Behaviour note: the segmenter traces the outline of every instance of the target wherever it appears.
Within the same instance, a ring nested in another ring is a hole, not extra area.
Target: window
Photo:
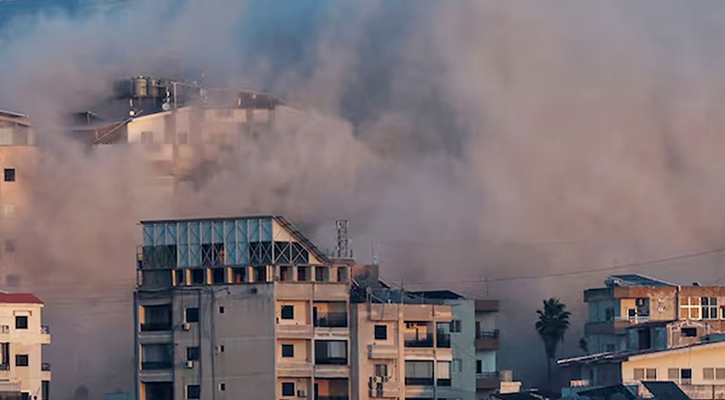
[[[701,310],[700,306],[701,298],[699,297],[691,297],[683,296],[680,300],[680,314],[682,319],[690,319],[699,320],[701,316],[700,312]]]
[[[482,372],[482,360],[476,360],[476,372],[477,374],[481,374]]]
[[[405,385],[433,385],[433,361],[405,361]]]
[[[697,337],[697,329],[695,328],[682,328],[681,331],[681,336],[686,337]]]
[[[219,350],[219,351],[223,353],[225,351],[225,347],[224,345],[220,345]]]
[[[315,281],[318,282],[325,282],[329,281],[329,268],[327,267],[321,267],[317,266],[319,267],[315,267]]]
[[[286,358],[290,358],[294,357],[294,345],[292,344],[283,344],[281,345],[282,357]]]
[[[219,388],[220,391],[225,391],[226,387],[225,383],[220,383]]]
[[[29,364],[29,357],[27,354],[23,355],[19,353],[16,357],[15,365],[18,367],[27,367]]]
[[[232,269],[233,279],[233,283],[241,283],[245,282],[246,276],[246,269],[242,267],[237,267],[239,268],[234,268]]]
[[[639,381],[646,380],[657,380],[657,370],[654,368],[634,368],[634,379]]]
[[[186,398],[189,399],[200,399],[200,385],[187,385],[186,388]]]
[[[190,361],[198,361],[200,356],[200,350],[198,346],[196,347],[187,347],[187,360]]]
[[[718,301],[717,297],[701,297],[701,313],[702,319],[718,319],[719,315],[718,314]]]
[[[219,308],[219,312],[220,314],[224,314],[225,312],[225,308],[224,306],[220,306]]]
[[[317,340],[315,343],[315,364],[324,365],[347,365],[347,341],[331,340]]]
[[[444,361],[440,361],[437,363],[436,380],[438,386],[451,386],[451,362]]]
[[[185,321],[188,323],[195,323],[199,322],[199,309],[195,307],[185,308]]]
[[[703,368],[703,379],[706,380],[714,380],[715,378],[715,369],[713,368]]]
[[[16,329],[28,329],[28,317],[26,316],[16,316],[15,319],[15,325]]]
[[[202,269],[192,269],[191,272],[191,278],[192,284],[205,284],[206,282],[206,270]]]
[[[692,370],[688,368],[689,369],[681,369],[680,372],[680,383],[683,384],[692,384]]]
[[[213,283],[216,284],[221,284],[226,283],[226,269],[224,268],[215,268],[213,269],[212,270],[212,275]]]
[[[4,178],[5,182],[15,182],[16,178],[15,169],[13,168],[8,168],[4,169]]]
[[[281,318],[285,320],[289,320],[294,319],[294,306],[292,305],[283,305],[281,308]]]
[[[282,396],[295,396],[295,383],[293,382],[282,382]]]
[[[176,286],[182,286],[186,285],[186,274],[185,270],[177,270],[175,276],[176,274]]]
[[[387,378],[388,376],[388,365],[386,364],[375,364],[375,376],[378,377],[382,377]]]
[[[387,326],[385,325],[375,325],[374,330],[374,336],[375,340],[387,340]]]
[[[450,326],[450,332],[453,333],[460,333],[461,331],[461,320],[452,320]]]
[[[297,269],[297,281],[301,282],[308,281],[309,281],[310,277],[310,275],[309,271],[310,267],[304,266],[298,266]]]

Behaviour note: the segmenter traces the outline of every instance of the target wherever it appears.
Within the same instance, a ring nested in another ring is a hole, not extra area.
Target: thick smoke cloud
[[[380,259],[383,276],[407,288],[450,287],[472,296],[490,295],[502,298],[503,348],[498,362],[529,384],[541,384],[544,356],[531,327],[542,297],[560,296],[575,313],[562,355],[574,354],[585,316],[580,290],[600,284],[607,272],[502,281],[495,278],[567,273],[722,247],[721,206],[725,198],[721,177],[725,171],[722,100],[724,5],[716,3],[590,1],[585,3],[512,1],[434,2],[425,1],[373,2],[336,1],[281,3],[214,0],[203,2],[120,3],[108,9],[78,2],[72,10],[38,18],[6,18],[0,30],[0,106],[32,114],[40,134],[41,163],[31,217],[22,221],[25,286],[47,300],[46,316],[54,328],[49,360],[65,368],[54,369],[54,392],[66,399],[83,383],[95,399],[105,391],[133,389],[131,302],[139,219],[183,216],[280,213],[289,216],[325,247],[332,247],[331,220],[350,218],[356,256],[368,262],[372,246]],[[230,162],[220,163],[192,198],[167,198],[153,191],[149,165],[132,149],[86,149],[63,138],[61,115],[85,107],[110,92],[112,79],[133,74],[192,75],[203,68],[214,82],[274,92],[307,112],[283,122],[281,129],[245,144]],[[708,284],[721,277],[721,258],[717,255],[639,266],[636,271],[683,283],[696,279]]]

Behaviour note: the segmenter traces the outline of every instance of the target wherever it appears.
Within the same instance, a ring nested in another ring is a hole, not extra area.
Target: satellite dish
[[[162,109],[165,111],[169,111],[171,109],[171,105],[167,102],[164,102],[162,105]]]

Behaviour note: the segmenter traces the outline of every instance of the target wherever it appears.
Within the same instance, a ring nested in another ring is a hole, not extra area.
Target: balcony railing
[[[347,327],[348,323],[347,312],[329,312],[329,313],[318,315],[313,326],[318,327]]]
[[[476,333],[476,338],[494,338],[492,339],[498,338],[500,334],[500,330],[494,330],[492,331],[480,331]]]
[[[419,335],[412,337],[405,337],[405,347],[421,348],[424,347],[433,347],[433,334],[428,334],[424,336]]]
[[[50,334],[50,327],[47,325],[41,325],[41,334]]]
[[[172,327],[170,323],[164,322],[152,322],[150,323],[145,323],[141,324],[141,332],[166,331],[170,331]]]
[[[144,370],[152,370],[171,369],[172,367],[172,362],[170,361],[144,361],[146,362],[142,362],[141,369]]]
[[[340,395],[338,396],[317,396],[316,395],[315,400],[348,400],[348,396],[346,395]]]
[[[343,358],[323,357],[315,357],[315,364],[318,365],[348,365],[348,361],[347,358]]]
[[[405,384],[408,385],[433,385],[435,380],[431,377],[427,378],[406,377],[405,380]]]
[[[50,371],[51,369],[51,364],[47,362],[43,362],[41,365],[41,371]]]
[[[476,373],[476,378],[487,378],[498,377],[498,375],[499,375],[497,371],[493,371],[491,372],[484,372]]]

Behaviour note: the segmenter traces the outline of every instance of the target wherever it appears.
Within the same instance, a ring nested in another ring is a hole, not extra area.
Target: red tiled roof
[[[28,304],[44,304],[43,301],[36,296],[30,293],[0,293],[0,303],[5,303]]]

